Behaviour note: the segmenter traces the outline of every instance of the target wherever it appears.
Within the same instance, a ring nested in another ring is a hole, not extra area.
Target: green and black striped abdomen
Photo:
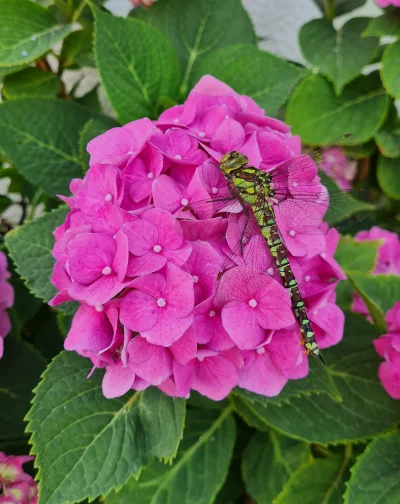
[[[286,250],[280,239],[273,210],[270,205],[266,205],[262,214],[255,208],[254,214],[259,216],[257,220],[262,232],[280,275],[284,286],[289,290],[293,311],[296,318],[299,324],[301,333],[301,340],[305,348],[307,353],[319,358],[323,362],[322,356],[320,354],[316,340],[314,331],[312,329],[302,297],[295,277],[292,271]]]

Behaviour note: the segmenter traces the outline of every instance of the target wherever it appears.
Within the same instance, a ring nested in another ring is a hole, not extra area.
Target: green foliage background
[[[361,227],[354,226],[340,241],[336,257],[348,278],[338,287],[338,303],[347,315],[343,342],[325,352],[328,365],[323,368],[313,361],[307,379],[290,381],[278,397],[267,398],[236,388],[229,398],[217,404],[194,393],[188,400],[171,399],[154,388],[108,401],[102,396],[100,372],[87,381],[88,360],[62,350],[75,308],[72,302],[54,311],[45,304],[56,292],[50,283],[54,227],[62,223],[67,212],[55,195],[69,193],[69,181],[85,173],[88,159],[85,149],[88,141],[113,126],[146,116],[155,119],[166,107],[183,102],[200,77],[210,73],[233,87],[237,92],[251,96],[271,116],[284,119],[309,147],[322,146],[351,130],[356,140],[347,153],[360,161],[359,187],[365,192],[361,206],[370,210],[362,228],[377,225],[400,232],[400,120],[394,101],[400,99],[400,13],[389,7],[377,18],[356,17],[337,29],[336,17],[363,5],[365,0],[315,0],[322,16],[301,27],[298,40],[308,66],[297,65],[259,49],[253,25],[240,0],[157,0],[150,9],[136,8],[126,20],[108,14],[102,0],[0,0],[0,74],[2,103],[0,107],[0,177],[10,180],[9,192],[18,194],[22,213],[20,225],[9,231],[9,224],[2,220],[0,248],[9,255],[16,301],[10,313],[14,328],[5,340],[4,358],[0,362],[0,449],[10,454],[34,453],[40,492],[39,504],[69,504],[94,500],[111,504],[217,503],[302,504],[400,503],[400,435],[396,427],[400,419],[400,404],[385,393],[376,373],[381,360],[371,342],[385,331],[384,313],[400,298],[400,277],[371,274],[380,242],[356,243],[351,236]],[[97,69],[101,82],[83,97],[65,87],[65,71],[89,66]],[[349,311],[354,290],[367,302],[374,324]],[[102,87],[114,112],[113,118],[104,114],[98,94]],[[0,196],[0,209],[3,213],[13,202],[8,196]],[[45,215],[35,218],[37,206],[44,206]]]

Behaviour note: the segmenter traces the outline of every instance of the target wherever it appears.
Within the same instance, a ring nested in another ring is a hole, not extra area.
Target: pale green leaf
[[[311,372],[307,378],[296,381],[289,381],[280,395],[275,398],[268,398],[254,394],[249,395],[240,389],[235,389],[233,397],[235,409],[250,425],[254,425],[254,419],[265,429],[272,427],[286,435],[297,439],[325,444],[330,443],[342,443],[349,439],[358,440],[373,436],[393,426],[398,420],[400,412],[400,404],[388,396],[378,378],[378,367],[382,360],[374,349],[372,341],[382,333],[362,317],[356,314],[346,313],[346,324],[343,340],[337,346],[323,350],[327,366],[322,366],[314,360],[310,361]],[[304,382],[300,390],[298,382]]]
[[[170,467],[154,462],[142,472],[139,481],[132,477],[118,493],[114,493],[107,497],[107,504],[129,504],[133,503],[148,504],[165,504],[172,503],[199,504],[211,504],[214,500],[226,477],[232,454],[235,438],[235,423],[229,407],[221,412],[217,410],[202,410],[200,415],[198,410],[189,410],[187,416],[184,436],[179,448],[176,460]]]
[[[90,111],[73,103],[62,100],[30,99],[8,101],[0,105],[0,142],[2,147],[26,179],[45,190],[49,195],[64,194],[69,194],[69,184],[71,179],[82,176],[83,172],[78,149],[79,132],[91,116]]]
[[[28,0],[0,0],[0,10],[1,14],[0,23],[0,66],[9,66],[25,64],[33,61],[50,50],[54,45],[68,35],[72,29],[72,25],[59,25],[56,20],[45,8]]]
[[[381,75],[382,81],[388,93],[396,99],[400,99],[400,70],[399,72],[400,64],[400,41],[390,45],[385,49],[382,61]]]
[[[168,40],[156,29],[138,20],[117,18],[93,8],[95,20],[95,39],[94,46],[97,65],[107,95],[120,121],[124,123],[144,117],[157,118],[161,98],[177,98],[180,78],[178,60]]]
[[[371,19],[366,29],[363,34],[363,36],[379,36],[377,37],[385,36],[389,36],[400,37],[400,14],[397,9],[390,9],[382,15]]]
[[[226,83],[238,93],[247,95],[254,99],[270,116],[276,115],[280,108],[287,100],[291,92],[298,82],[307,75],[308,71],[300,67],[295,66],[276,56],[261,50],[251,45],[234,45],[211,53],[204,57],[196,68],[193,74],[193,84],[197,82],[203,75],[210,74]],[[249,60],[259,70],[249,79]]]
[[[397,504],[400,500],[400,459],[399,455],[400,451],[400,431],[396,430],[377,437],[369,444],[364,452],[358,459],[356,463],[351,470],[351,477],[347,484],[347,489],[344,495],[344,504]]]
[[[389,104],[389,98],[386,94],[376,73],[365,76],[361,76],[346,87],[340,97],[335,95],[332,85],[321,76],[317,75],[312,75],[308,77],[299,85],[290,98],[286,115],[286,122],[292,126],[294,133],[300,135],[303,142],[314,146],[327,144],[333,139],[349,133],[354,135],[354,140],[359,144],[365,143],[374,136],[384,122]]]
[[[348,277],[366,304],[371,315],[376,325],[384,332],[385,330],[385,314],[400,298],[400,277],[395,275],[374,275],[362,272],[354,271],[348,273]]]
[[[271,430],[267,434],[261,433],[255,433],[246,448],[243,455],[242,468],[243,476],[248,493],[256,500],[257,504],[271,504],[281,491],[291,475],[295,471],[302,465],[307,462],[310,457],[309,447],[306,444],[278,434]]]
[[[395,158],[400,157],[400,119],[396,107],[392,105],[386,122],[381,130],[375,135],[375,140],[379,150],[383,156],[390,158]]]
[[[366,0],[333,0],[332,2],[328,2],[329,4],[332,3],[334,7],[334,12],[335,16],[339,16],[346,13],[358,8],[365,4]],[[314,0],[320,9],[323,14],[327,4],[327,0]]]
[[[366,272],[371,271],[374,269],[377,257],[377,251],[384,241],[356,241],[352,236],[341,236],[339,242],[335,255],[335,258],[344,271],[359,271]]]
[[[26,281],[28,287],[34,295],[42,299],[47,302],[55,295],[57,291],[50,282],[50,280],[55,261],[52,256],[52,251],[54,243],[53,230],[64,222],[68,210],[63,207],[29,222],[18,228],[7,233],[5,240],[7,247],[19,273]]]
[[[138,476],[142,468],[155,457],[167,459],[174,457],[182,436],[185,416],[185,404],[182,399],[170,398],[154,387],[142,392],[132,392],[120,398],[109,400],[102,395],[101,384],[101,371],[87,379],[92,366],[90,360],[82,358],[74,352],[61,352],[47,369],[40,384],[36,390],[32,408],[28,414],[28,431],[32,433],[31,442],[33,446],[32,451],[36,455],[35,464],[39,469],[41,504],[61,504],[70,503],[108,493],[112,488],[121,486],[133,475]]]
[[[3,85],[3,90],[4,96],[8,99],[37,98],[54,98],[61,92],[62,84],[58,77],[53,72],[46,72],[36,68],[28,68],[19,72],[11,74],[5,77]]]
[[[400,157],[392,159],[386,157],[380,156],[378,160],[378,164],[377,175],[379,183],[381,187],[385,194],[394,199],[400,200]],[[400,134],[398,140],[400,145]]]
[[[368,23],[369,19],[360,17],[351,19],[341,29],[337,30],[333,27],[332,23],[326,19],[315,19],[302,26],[299,36],[300,47],[305,58],[333,83],[336,93],[340,95],[345,85],[355,79],[363,68],[371,61],[379,45],[379,39],[374,37],[360,38]]]
[[[255,45],[257,41],[255,32],[250,19],[240,0],[186,0],[183,9],[181,0],[159,0],[149,9],[134,9],[133,14],[156,27],[164,33],[173,46],[180,60],[183,78],[181,86],[181,93],[185,96],[194,80],[192,73],[203,58],[219,49],[236,44],[251,44]]]

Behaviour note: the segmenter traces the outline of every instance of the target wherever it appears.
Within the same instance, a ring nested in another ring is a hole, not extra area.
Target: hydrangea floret
[[[16,456],[8,455],[0,451],[0,503],[9,504],[37,504],[38,500],[38,485],[30,475],[24,472],[22,465],[34,459],[32,456]]]
[[[217,164],[226,152],[237,150],[245,154],[252,165],[268,171],[301,153],[300,138],[291,134],[289,126],[278,120],[265,116],[264,111],[249,97],[240,95],[225,84],[210,76],[204,76],[190,93],[185,103],[168,109],[154,122],[144,118],[110,130],[89,142],[90,166],[84,178],[72,180],[70,187],[73,196],[63,198],[71,208],[64,223],[56,229],[53,255],[56,260],[52,280],[59,292],[50,303],[54,306],[72,300],[80,302],[64,347],[92,360],[93,369],[104,368],[103,393],[108,398],[120,396],[131,389],[141,390],[154,385],[171,396],[188,397],[192,389],[214,400],[222,400],[236,386],[267,396],[277,395],[288,381],[305,377],[308,372],[308,360],[300,343],[300,331],[291,309],[290,298],[274,268],[268,266],[269,280],[261,284],[254,273],[244,266],[235,252],[233,239],[243,217],[236,208],[215,214],[212,202],[207,205],[198,202],[227,195],[227,183]],[[282,233],[289,251],[289,256],[321,349],[335,344],[342,338],[344,315],[335,302],[335,285],[345,276],[333,257],[340,236],[323,222],[323,205],[319,219],[313,219],[313,234],[307,236],[282,226]],[[263,242],[258,251],[266,265],[271,264],[270,252],[259,235],[252,238]],[[218,273],[228,257],[233,267],[217,282]],[[316,164],[310,163],[306,176],[319,183]],[[285,188],[303,181],[293,181],[289,172]],[[195,208],[195,214],[185,210],[189,204]]]

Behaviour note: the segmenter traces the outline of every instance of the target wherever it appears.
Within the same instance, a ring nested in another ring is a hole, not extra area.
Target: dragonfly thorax
[[[248,159],[245,155],[240,153],[236,151],[232,151],[225,154],[222,158],[220,162],[220,167],[224,174],[229,174],[233,171],[240,169],[248,163]]]

